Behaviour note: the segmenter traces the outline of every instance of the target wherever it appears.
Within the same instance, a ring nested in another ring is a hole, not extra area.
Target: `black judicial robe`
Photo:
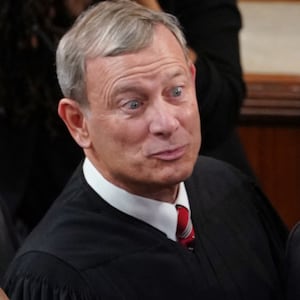
[[[196,235],[195,250],[191,252],[179,244],[167,238],[164,233],[143,222],[125,214],[110,206],[91,189],[84,178],[81,167],[77,169],[63,192],[48,212],[43,220],[27,239],[8,269],[3,287],[11,300],[17,300],[82,299],[144,299],[220,299],[237,300],[245,299],[254,300],[282,299],[281,265],[284,254],[286,231],[276,214],[270,214],[270,210],[262,207],[260,199],[263,195],[252,183],[237,170],[224,163],[210,158],[200,157],[196,165],[192,176],[185,182],[192,211],[192,218]]]
[[[285,263],[285,280],[286,300],[300,300],[300,222],[296,223],[290,233],[288,238],[286,254]]]

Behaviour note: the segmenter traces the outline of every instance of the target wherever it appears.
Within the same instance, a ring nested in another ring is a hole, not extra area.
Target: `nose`
[[[170,135],[178,129],[180,123],[177,116],[178,112],[177,113],[178,108],[173,105],[162,100],[156,103],[152,108],[153,108],[151,113],[150,120],[149,130],[152,134],[165,137]]]

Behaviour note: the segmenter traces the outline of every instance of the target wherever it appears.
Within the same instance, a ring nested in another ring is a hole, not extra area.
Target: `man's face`
[[[193,65],[189,65],[179,44],[173,34],[161,25],[156,28],[154,38],[150,46],[136,53],[103,58],[96,58],[87,61],[86,77],[89,108],[85,115],[90,144],[85,150],[87,156],[106,179],[132,193],[147,197],[160,198],[164,191],[172,189],[191,174],[199,149],[201,141],[200,130],[200,123],[194,85],[195,70]]]

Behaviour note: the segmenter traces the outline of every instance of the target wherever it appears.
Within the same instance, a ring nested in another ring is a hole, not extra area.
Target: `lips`
[[[162,160],[170,161],[179,159],[185,154],[186,146],[184,145],[185,146],[174,147],[161,150],[158,151],[150,155],[152,157]]]

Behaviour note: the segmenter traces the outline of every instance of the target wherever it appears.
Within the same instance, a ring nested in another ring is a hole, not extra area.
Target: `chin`
[[[165,172],[161,172],[166,174],[162,174],[162,181],[163,181],[169,184],[177,184],[180,182],[184,181],[192,175],[194,164],[185,164],[183,167],[182,165],[176,168],[171,168]]]

